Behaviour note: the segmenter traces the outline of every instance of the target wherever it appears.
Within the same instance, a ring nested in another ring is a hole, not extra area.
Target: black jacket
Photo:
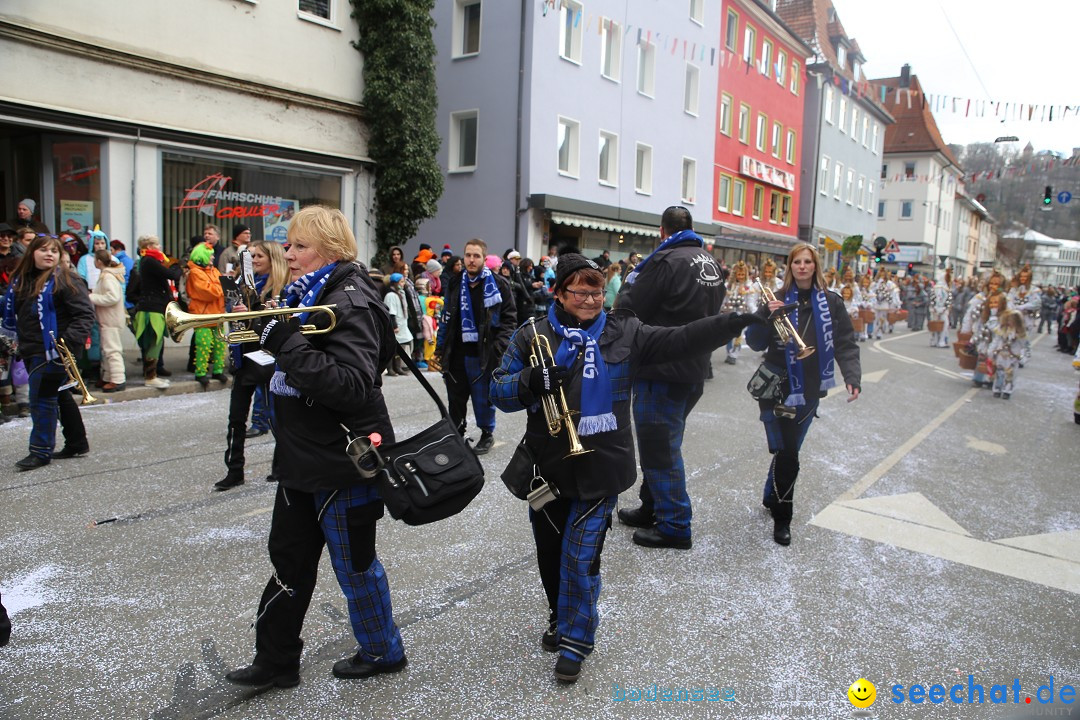
[[[840,295],[826,289],[825,294],[832,319],[835,326],[833,355],[843,377],[843,384],[861,389],[861,373],[860,350],[854,334],[853,326]],[[756,351],[765,350],[764,362],[780,372],[786,368],[785,346],[779,339],[771,322],[767,325],[751,326],[747,332],[747,345]],[[814,374],[820,384],[819,360],[822,354],[815,347],[815,353],[802,361],[804,368],[804,378],[807,384],[815,381],[809,375]],[[811,312],[808,322],[799,321],[800,336],[807,346],[817,346],[816,327]],[[763,305],[757,312],[763,316],[768,312],[767,305]],[[778,291],[777,298],[784,300]],[[825,397],[825,393],[820,393],[819,397]],[[807,372],[808,366],[813,372]]]
[[[688,239],[653,255],[632,284],[623,283],[615,302],[615,308],[633,311],[645,324],[667,327],[681,326],[694,320],[714,315],[720,311],[726,291],[718,263],[695,241]],[[709,353],[701,353],[644,368],[639,374],[640,378],[669,382],[696,383],[704,381],[708,371]]]
[[[477,326],[484,370],[488,373],[497,367],[517,326],[517,311],[512,288],[506,278],[493,273],[503,301],[490,309],[481,305],[473,307],[474,319]],[[462,289],[462,274],[451,278],[444,286],[444,305],[438,332],[436,352],[441,358],[443,368],[448,371],[453,365],[454,354],[461,351],[461,331],[460,296]]]
[[[631,313],[617,310],[609,314],[599,341],[601,355],[606,365],[612,389],[612,406],[618,429],[581,438],[582,445],[593,452],[568,458],[569,446],[568,433],[563,429],[554,437],[549,434],[542,406],[528,387],[529,377],[534,370],[529,364],[533,335],[526,324],[516,333],[491,381],[491,398],[496,407],[508,412],[527,408],[528,418],[524,443],[537,461],[542,476],[557,485],[562,496],[590,500],[617,495],[634,484],[637,469],[631,420],[631,389],[633,380],[652,365],[690,354],[710,352],[739,334],[729,326],[730,314],[715,315],[675,328],[647,326]],[[580,355],[570,370],[570,378],[563,390],[575,418],[579,417],[583,362]],[[548,337],[554,352],[562,341],[545,318],[535,322],[536,330]]]
[[[182,276],[182,268],[180,263],[174,263],[171,267],[167,267],[155,258],[143,255],[137,263],[137,284],[135,299],[136,311],[164,313],[167,305],[173,300],[173,295],[168,281],[179,283]],[[135,277],[136,270],[132,269]]]
[[[72,272],[70,287],[61,287],[59,282],[54,283],[54,302],[58,331],[57,338],[62,338],[70,351],[76,356],[83,349],[96,321],[96,314],[87,292],[79,277]],[[40,320],[37,308],[37,296],[21,297],[17,289],[15,299],[17,336],[19,343],[18,353],[23,358],[44,356],[45,352]],[[35,277],[29,275],[18,282],[33,284]]]
[[[301,397],[272,396],[276,444],[272,467],[282,486],[308,492],[344,488],[362,483],[346,453],[346,432],[342,424],[356,436],[379,432],[385,444],[394,442],[393,430],[383,397],[381,373],[396,347],[391,320],[365,270],[356,264],[343,262],[333,271],[316,304],[335,305],[336,326],[329,334],[292,334],[276,353],[277,364],[287,375],[287,383],[301,392]],[[323,328],[330,322],[324,313],[312,313],[307,322]]]

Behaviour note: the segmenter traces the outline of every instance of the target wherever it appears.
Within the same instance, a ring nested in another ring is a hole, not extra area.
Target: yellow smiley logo
[[[872,705],[876,699],[876,687],[870,682],[862,677],[851,685],[848,689],[848,697],[853,706],[860,708],[866,708]]]

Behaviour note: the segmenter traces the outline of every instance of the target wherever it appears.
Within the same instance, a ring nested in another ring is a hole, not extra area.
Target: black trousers
[[[234,378],[234,383],[231,389],[227,436],[227,444],[224,459],[227,469],[228,478],[243,479],[245,463],[245,446],[247,422],[253,396],[258,384],[244,384],[240,372]]]

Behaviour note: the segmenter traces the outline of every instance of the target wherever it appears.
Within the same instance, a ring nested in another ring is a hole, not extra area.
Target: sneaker
[[[126,382],[117,384],[110,382],[106,382],[102,387],[102,391],[106,393],[118,392],[126,389]]]
[[[725,364],[734,365],[738,362],[737,361],[735,357],[731,356],[727,356],[724,360]]]
[[[1003,393],[1001,397],[1003,398],[1001,399],[1007,400],[1011,399],[1011,393]]]
[[[494,442],[493,434],[486,431],[482,433],[480,438],[473,449],[476,455],[483,455],[488,453],[493,446]]]
[[[570,683],[575,683],[580,676],[581,670],[582,660],[561,655],[556,663],[554,670],[554,674],[557,679],[563,682]]]
[[[428,364],[424,361],[420,360],[422,361],[417,362],[416,365],[418,369],[424,370],[428,369]]]
[[[144,383],[145,386],[163,390],[168,389],[171,385],[170,381],[164,379],[159,377],[146,380]]]

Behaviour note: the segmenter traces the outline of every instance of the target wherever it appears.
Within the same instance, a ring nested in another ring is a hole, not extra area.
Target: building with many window
[[[438,0],[434,10],[439,104],[437,124],[444,144],[438,158],[447,175],[437,214],[421,225],[416,240],[437,249],[448,243],[459,253],[465,240],[480,236],[496,254],[513,247],[536,260],[553,244],[572,243],[591,256],[609,248],[614,259],[652,250],[659,241],[658,222],[665,207],[682,204],[692,211],[698,231],[711,236],[711,157],[719,64],[714,28],[719,27],[719,8],[701,0],[676,3],[679,11],[654,3],[628,3],[617,0],[547,0],[536,3],[512,3],[487,0]]]
[[[35,199],[38,213],[51,230],[72,229],[83,232],[99,223],[110,236],[131,244],[141,234],[159,234],[170,257],[182,254],[207,223],[217,226],[227,241],[234,223],[249,225],[254,238],[283,239],[291,215],[302,206],[318,203],[341,208],[352,221],[365,258],[372,252],[372,171],[368,158],[363,103],[363,57],[351,46],[360,33],[346,0],[302,0],[261,4],[250,0],[193,0],[179,4],[121,0],[90,5],[79,0],[6,0],[0,8],[0,207],[0,219],[12,218],[20,198]]]

